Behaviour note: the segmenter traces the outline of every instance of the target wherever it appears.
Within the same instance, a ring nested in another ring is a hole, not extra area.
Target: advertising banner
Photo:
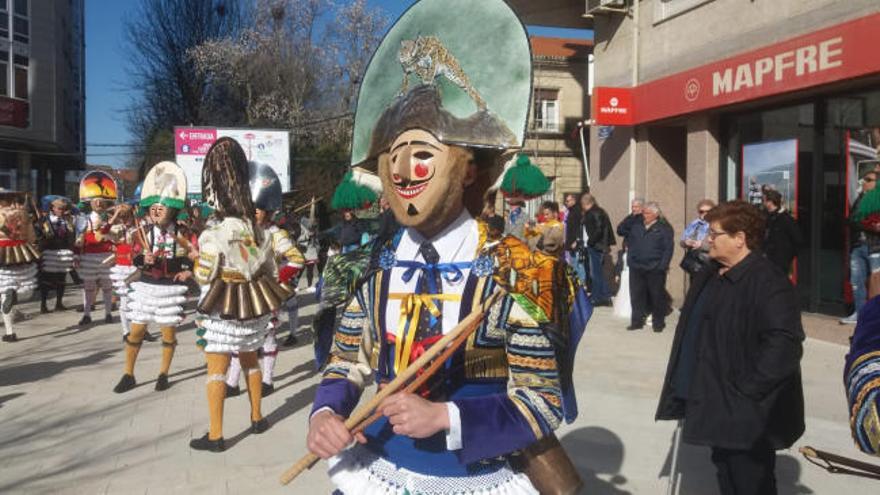
[[[759,207],[762,205],[763,188],[773,189],[781,193],[784,208],[796,218],[798,193],[797,182],[798,140],[792,139],[788,140],[759,142],[744,145],[742,150],[743,164],[742,190],[741,198]]]
[[[194,127],[175,127],[175,150],[176,160],[186,174],[189,193],[201,193],[201,172],[205,155],[212,144],[221,137],[231,137],[241,145],[249,161],[267,165],[273,169],[279,177],[283,192],[288,192],[291,188],[289,144],[289,135],[287,130],[272,130]]]

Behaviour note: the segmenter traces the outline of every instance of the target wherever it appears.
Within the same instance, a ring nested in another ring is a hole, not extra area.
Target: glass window
[[[14,11],[16,15],[27,16],[28,14],[28,0],[15,0],[14,5]]]
[[[9,13],[4,10],[0,10],[0,39],[9,39]]]
[[[660,0],[655,2],[654,11],[654,22],[655,24],[684,13],[706,3],[714,0]]]
[[[28,100],[28,69],[25,67],[15,66],[15,97],[21,99]]]
[[[559,113],[558,90],[538,89],[536,91],[534,114],[534,121],[533,125],[536,130],[547,132],[559,132]]]
[[[0,61],[0,96],[9,96],[8,87],[9,76],[8,67],[8,63],[4,61]]]
[[[29,43],[29,21],[25,18],[20,17],[16,16],[13,22],[13,39],[20,42],[25,43]]]

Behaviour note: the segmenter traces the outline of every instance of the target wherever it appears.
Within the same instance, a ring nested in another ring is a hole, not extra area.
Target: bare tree
[[[131,132],[147,145],[163,131],[168,131],[176,124],[225,121],[233,123],[242,120],[226,97],[223,105],[215,104],[219,99],[217,94],[208,91],[207,78],[193,67],[188,54],[189,49],[211,40],[234,35],[241,27],[242,13],[237,0],[141,0],[136,13],[125,24],[125,45],[128,57],[128,71],[135,96],[127,108],[128,126]]]
[[[224,88],[238,97],[243,106],[247,126],[292,129],[294,173],[311,186],[331,191],[342,172],[349,148],[353,106],[363,72],[385,29],[386,21],[378,10],[368,9],[365,0],[338,3],[331,0],[257,0],[247,26],[235,35],[207,41],[189,49],[188,54],[199,76],[205,78],[209,88]]]

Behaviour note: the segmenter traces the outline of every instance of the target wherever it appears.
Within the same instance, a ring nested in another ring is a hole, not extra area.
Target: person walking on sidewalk
[[[716,465],[719,493],[725,495],[772,495],[777,493],[774,470],[777,450],[790,447],[804,432],[804,407],[800,368],[804,336],[796,292],[786,276],[758,252],[764,233],[764,220],[760,211],[745,201],[738,200],[720,204],[707,214],[711,264],[694,277],[678,322],[656,415],[657,420],[683,420],[682,438],[685,443],[710,446],[712,462]]]
[[[581,198],[581,204],[583,212],[582,223],[585,234],[585,247],[589,265],[591,300],[594,306],[611,306],[611,292],[603,270],[605,257],[609,255],[611,246],[616,245],[614,231],[608,215],[598,204],[594,196],[586,192]]]
[[[665,318],[669,303],[665,289],[667,275],[673,251],[674,237],[673,229],[661,215],[660,206],[655,202],[650,202],[644,205],[642,213],[642,222],[634,223],[627,237],[630,293],[632,308],[631,324],[626,330],[641,330],[649,313],[652,317],[652,327],[655,332],[661,332],[665,327]]]
[[[859,213],[863,209],[863,203],[866,197],[874,197],[878,173],[873,171],[865,174],[861,180],[862,191],[858,196],[851,207],[848,222],[850,234],[850,282],[853,294],[854,310],[850,315],[840,320],[840,324],[855,324],[859,313],[867,299],[867,293],[866,284],[871,275],[880,270],[880,234],[865,228]]]

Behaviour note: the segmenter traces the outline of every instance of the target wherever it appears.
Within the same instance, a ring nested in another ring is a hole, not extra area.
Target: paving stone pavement
[[[224,432],[229,450],[221,454],[190,451],[187,441],[206,432],[207,422],[203,360],[191,322],[179,332],[169,391],[155,393],[153,385],[159,364],[160,344],[145,342],[136,367],[138,387],[120,396],[111,391],[122,372],[124,355],[119,324],[99,324],[80,330],[76,324],[81,315],[74,311],[39,315],[36,301],[18,306],[30,319],[16,324],[20,342],[0,345],[0,493],[54,494],[227,493],[329,493],[331,489],[322,463],[283,489],[277,481],[281,473],[305,452],[304,441],[307,417],[318,379],[311,362],[311,344],[302,338],[299,347],[281,349],[276,369],[276,393],[264,399],[263,410],[273,427],[262,435],[248,435],[249,419],[246,394],[226,400]],[[653,417],[673,332],[625,331],[626,322],[613,317],[610,308],[598,308],[579,351],[575,374],[581,414],[574,424],[562,426],[558,434],[585,481],[584,494],[664,494],[667,486],[674,423],[655,423]],[[809,445],[870,462],[871,458],[857,454],[850,438],[841,379],[845,346],[808,338],[803,363],[808,430],[796,446]],[[777,471],[780,494],[875,493],[877,482],[828,474],[803,460],[794,449],[780,453]],[[684,446],[681,455],[680,494],[716,494],[714,474],[706,449]],[[309,325],[315,306],[309,303],[301,311],[302,330]],[[66,304],[79,300],[79,293],[68,291]]]

